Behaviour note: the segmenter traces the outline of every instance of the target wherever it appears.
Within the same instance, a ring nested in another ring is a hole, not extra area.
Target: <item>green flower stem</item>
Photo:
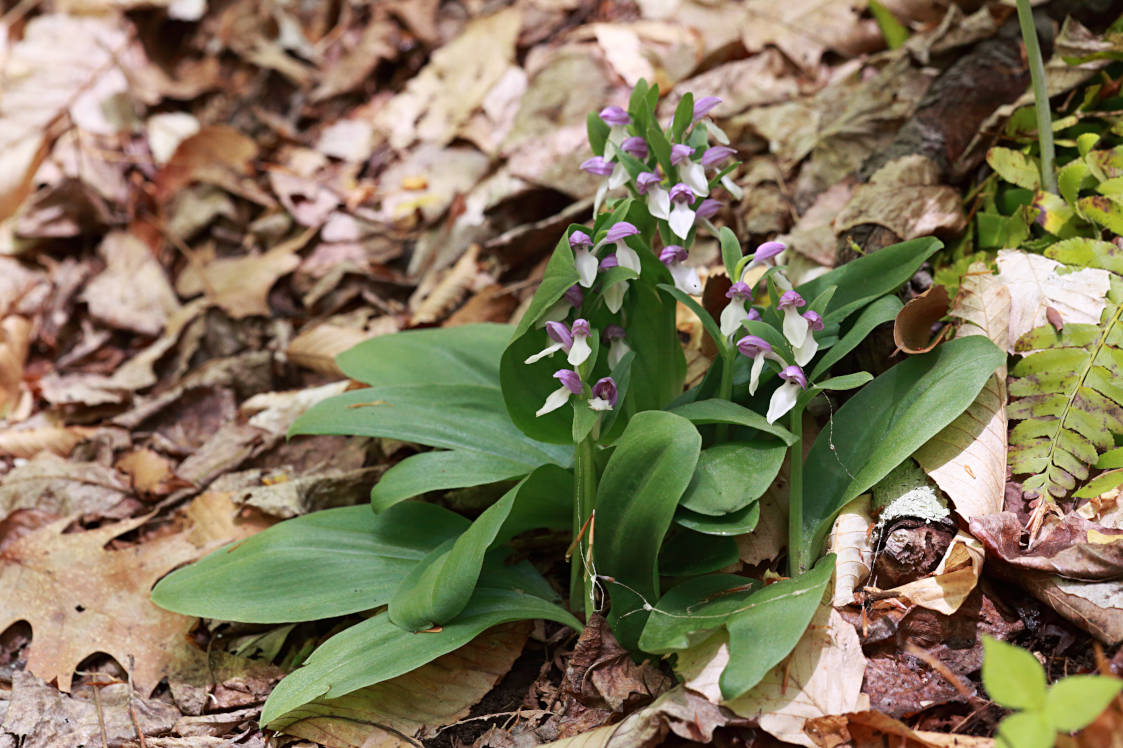
[[[733,371],[737,350],[734,346],[728,344],[720,347],[722,362],[721,376],[719,386],[718,397],[724,400],[732,400]],[[716,425],[716,443],[723,443],[728,440],[729,424],[723,424]]]
[[[1035,109],[1040,149],[1042,185],[1046,191],[1056,194],[1058,190],[1054,168],[1055,154],[1048,91],[1046,84],[1044,65],[1029,0],[1016,0],[1019,23],[1029,65],[1035,102]]]
[[[803,476],[802,414],[804,405],[798,403],[790,413],[789,429],[797,439],[791,448],[790,455],[788,545],[788,556],[789,576],[794,577],[804,572],[810,567],[803,541],[803,495],[802,490]]]
[[[570,605],[573,610],[583,609],[587,621],[595,610],[594,588],[591,570],[586,568],[585,559],[590,547],[589,540],[594,528],[586,526],[593,511],[597,487],[597,482],[594,451],[594,441],[590,436],[576,445],[575,456],[575,489],[573,533],[575,539],[584,529],[584,534],[577,544],[571,564],[571,582]]]

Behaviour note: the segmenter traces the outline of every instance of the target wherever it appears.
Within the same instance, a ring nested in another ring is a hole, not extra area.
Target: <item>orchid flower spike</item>
[[[785,381],[772,395],[766,416],[766,420],[770,425],[789,411],[795,406],[801,390],[806,390],[808,385],[805,374],[798,365],[786,366],[780,373],[780,377]]]
[[[730,300],[720,315],[720,328],[723,335],[728,339],[737,332],[743,322],[748,320],[750,312],[746,310],[746,302],[751,304],[753,300],[751,290],[747,284],[739,281],[733,284],[727,292],[726,297]]]
[[[774,353],[770,344],[762,338],[752,335],[747,335],[738,340],[736,344],[740,353],[752,359],[753,363],[750,371],[749,394],[754,395],[758,387],[765,360],[770,359],[782,364],[786,363],[779,356]]]
[[[669,196],[672,207],[667,220],[672,232],[681,239],[686,239],[694,223],[695,213],[691,206],[695,195],[687,184],[679,182],[670,191]]]
[[[814,356],[818,348],[818,342],[812,333],[824,329],[824,324],[820,315],[812,309],[802,314],[802,317],[808,322],[808,331],[803,344],[793,350],[796,363],[800,366],[806,366]]]
[[[809,321],[799,313],[798,309],[806,305],[805,301],[799,293],[793,290],[783,292],[779,300],[778,307],[784,314],[783,331],[785,337],[794,349],[800,348],[804,343],[809,331]]]
[[[631,350],[626,341],[626,332],[623,327],[616,325],[609,325],[604,328],[602,336],[609,345],[609,349],[607,358],[607,362],[610,368],[616,367],[625,355]]]
[[[659,259],[666,265],[672,276],[675,286],[684,293],[696,296],[702,294],[702,284],[697,269],[684,263],[688,258],[688,252],[680,245],[669,245],[660,252]]]
[[[641,270],[639,255],[625,243],[625,238],[641,233],[634,225],[625,221],[620,221],[610,227],[601,243],[615,244],[615,253],[619,266],[632,270],[638,274]]]
[[[605,377],[598,380],[592,387],[592,396],[588,403],[591,409],[597,411],[605,411],[612,410],[616,406],[618,395],[617,386],[614,380],[610,377]]]
[[[536,411],[536,417],[540,416],[558,409],[567,403],[572,395],[580,395],[583,391],[583,385],[576,371],[569,369],[559,369],[552,375],[562,383],[561,387],[548,395],[542,407]]]
[[[571,345],[568,349],[567,362],[574,367],[578,367],[588,359],[592,352],[588,340],[591,333],[588,321],[582,318],[578,318],[573,323],[570,329],[572,340]]]
[[[660,185],[662,181],[659,175],[654,172],[643,172],[636,177],[636,187],[638,194],[645,195],[648,209],[652,216],[664,220],[669,219],[670,205],[670,197],[668,191]]]
[[[578,230],[570,234],[569,241],[571,248],[574,252],[574,259],[580,286],[587,288],[592,286],[596,276],[598,261],[591,251],[592,245],[592,240],[585,232]]]
[[[554,342],[538,352],[525,359],[524,364],[532,364],[560,350],[570,353],[573,343],[573,337],[571,331],[564,323],[556,321],[548,321],[545,326],[548,338]]]

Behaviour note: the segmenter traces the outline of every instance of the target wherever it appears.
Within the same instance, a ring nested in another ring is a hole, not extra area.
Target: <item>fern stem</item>
[[[1035,110],[1040,150],[1042,185],[1046,191],[1056,194],[1058,190],[1054,168],[1055,154],[1048,90],[1046,85],[1044,63],[1037,35],[1029,0],[1016,0],[1019,23],[1030,71],[1035,103]]]

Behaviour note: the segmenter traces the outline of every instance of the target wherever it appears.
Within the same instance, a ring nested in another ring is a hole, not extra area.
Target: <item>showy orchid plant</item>
[[[832,520],[845,503],[867,490],[967,407],[1005,356],[981,336],[954,340],[892,368],[876,379],[866,372],[830,375],[874,328],[893,319],[902,304],[893,293],[941,244],[932,238],[900,243],[803,282],[788,272],[786,246],[769,240],[747,253],[732,230],[713,223],[742,194],[733,178],[736,150],[709,116],[720,100],[683,95],[668,123],[656,118],[659,91],[641,81],[624,107],[610,106],[587,118],[591,157],[575,167],[602,178],[589,223],[568,226],[549,259],[541,283],[516,327],[483,325],[406,332],[369,340],[336,359],[344,374],[368,385],[322,401],[297,420],[292,432],[373,435],[431,447],[391,466],[372,489],[372,507],[341,508],[293,519],[165,578],[152,595],[165,608],[212,618],[268,623],[378,611],[326,641],[270,695],[261,720],[277,730],[298,719],[303,703],[336,697],[404,673],[461,646],[490,626],[523,618],[546,618],[579,629],[579,616],[603,613],[622,645],[649,654],[679,653],[724,628],[731,657],[720,678],[724,697],[742,696],[791,651],[813,616],[833,570],[833,557],[818,558]],[[721,572],[738,564],[738,536],[751,535],[761,514],[760,500],[787,463],[787,579],[765,586],[759,578]],[[539,528],[570,529],[570,611],[561,608],[544,576],[526,561],[508,564],[509,540]],[[682,306],[696,314],[717,351],[703,377],[687,390],[684,352],[675,321]],[[838,409],[828,402],[829,427],[805,450],[803,424],[807,406],[830,390],[862,389]],[[424,498],[468,486],[498,497],[472,522]],[[697,300],[709,285],[728,301],[710,312]],[[721,267],[704,267],[700,246],[720,247]]]

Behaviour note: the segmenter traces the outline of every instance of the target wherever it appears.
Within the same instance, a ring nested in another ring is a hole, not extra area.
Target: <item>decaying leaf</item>
[[[862,19],[859,6],[848,0],[796,0],[792,2],[776,3],[769,0],[751,0],[746,5],[746,19],[742,28],[742,42],[749,52],[760,52],[768,43],[777,46],[791,59],[809,71],[815,67],[828,49],[850,55],[873,49],[880,42],[880,33],[872,19]]]
[[[759,717],[761,728],[781,740],[814,748],[815,744],[803,729],[809,719],[869,709],[869,699],[861,690],[866,662],[857,633],[831,606],[825,605],[820,608],[807,631],[786,660],[771,670],[754,689],[725,706],[743,717]]]
[[[0,518],[17,509],[32,508],[60,515],[86,514],[95,517],[122,516],[114,511],[129,495],[129,484],[119,472],[98,463],[65,459],[50,451],[42,451],[32,459],[9,472],[0,481]]]
[[[921,579],[878,593],[877,597],[894,596],[945,615],[950,615],[956,612],[976,586],[983,567],[984,553],[982,544],[968,533],[960,531],[953,540],[936,569]]]
[[[835,571],[832,604],[836,607],[841,607],[853,602],[854,591],[868,578],[873,559],[872,529],[873,519],[870,513],[871,495],[863,494],[845,506],[836,518],[829,540],[829,552],[836,554]]]
[[[933,349],[943,338],[947,328],[943,327],[933,336],[933,327],[948,313],[949,299],[946,286],[934,285],[919,295],[910,300],[898,313],[894,322],[893,335],[895,343],[900,350],[912,354],[924,353]]]
[[[394,748],[412,745],[411,738],[433,735],[437,729],[461,719],[507,672],[522,651],[531,628],[530,622],[522,621],[489,629],[463,647],[411,672],[338,698],[317,700],[287,714],[284,719],[270,725],[284,732],[334,748]]]
[[[174,473],[172,464],[169,460],[150,449],[141,448],[130,452],[121,457],[116,464],[116,468],[129,476],[134,489],[143,494],[152,494],[160,492],[161,487],[174,479]]]
[[[99,247],[99,252],[106,262],[106,269],[91,280],[81,295],[94,318],[115,328],[134,331],[143,335],[156,336],[162,332],[170,316],[179,310],[180,305],[162,267],[145,244],[136,237],[123,232],[113,232],[106,236]]]
[[[0,631],[21,619],[30,623],[34,637],[27,651],[27,672],[47,681],[56,680],[60,690],[69,692],[75,667],[92,652],[105,652],[131,671],[138,690],[147,697],[163,676],[172,652],[192,626],[192,619],[157,608],[147,597],[151,588],[164,573],[216,547],[253,531],[253,526],[236,523],[230,502],[223,503],[219,494],[201,496],[193,507],[197,516],[207,518],[208,533],[167,535],[116,551],[104,548],[111,540],[144,524],[148,517],[130,519],[83,532],[63,533],[73,518],[58,520],[9,544],[0,557],[0,587],[21,590],[21,595],[0,598]]]
[[[22,429],[0,430],[0,456],[4,455],[22,458],[31,458],[41,452],[49,452],[62,456],[67,456],[77,444],[92,434],[97,430],[90,427],[49,425]]]
[[[335,356],[373,336],[361,329],[328,323],[324,323],[304,330],[292,340],[286,351],[286,356],[293,364],[331,375],[342,376],[342,372],[335,363]]]
[[[974,518],[971,522],[971,532],[985,544],[989,550],[1007,563],[1022,569],[1031,569],[1060,575],[1073,580],[1096,581],[1117,579],[1123,576],[1123,531],[1105,527],[1089,521],[1072,512],[1056,523],[1046,524],[1032,547],[1026,550],[1021,547],[1022,524],[1014,512],[1000,512],[995,514]]]
[[[269,315],[269,308],[267,298],[269,291],[277,280],[299,266],[300,258],[295,252],[294,242],[286,242],[262,254],[212,260],[201,267],[190,265],[177,279],[176,289],[182,296],[192,296],[203,292],[209,301],[221,307],[234,318],[239,319],[254,315]],[[296,238],[303,239],[302,246],[317,229],[313,228]]]
[[[258,155],[258,146],[252,139],[228,126],[213,124],[182,140],[167,163],[162,168],[155,178],[158,199],[163,203],[192,182],[201,181],[223,186],[248,171],[251,161]]]
[[[857,186],[850,200],[832,223],[837,233],[866,222],[882,225],[904,240],[935,234],[952,235],[962,232],[967,223],[958,190],[940,183],[939,168],[934,162],[920,155],[910,155],[893,160],[881,167],[870,179],[869,183]]]
[[[0,415],[13,409],[20,394],[20,389],[30,341],[31,325],[30,321],[23,317],[14,315],[0,319]]]
[[[970,407],[914,454],[914,459],[948,496],[958,513],[967,520],[1002,510],[1006,472],[1007,438],[1006,393],[1006,372],[1004,366],[987,383]],[[974,266],[962,280],[952,315],[961,319],[960,335],[984,334],[1004,350],[1009,342],[1010,289],[981,266]]]

